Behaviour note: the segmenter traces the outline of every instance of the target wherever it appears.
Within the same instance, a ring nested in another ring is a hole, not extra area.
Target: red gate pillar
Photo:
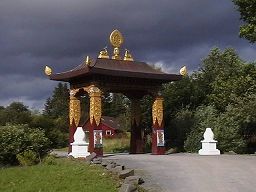
[[[155,100],[152,107],[152,112],[153,124],[152,129],[153,127],[152,134],[152,154],[157,155],[161,155],[165,154],[165,148],[164,131],[163,112],[163,97],[159,96],[158,95],[155,99]]]
[[[144,130],[142,129],[141,122],[141,113],[140,102],[138,99],[135,99],[131,100],[131,130],[130,149],[130,153],[133,154],[144,153],[144,140],[143,138],[144,134]]]
[[[79,123],[81,114],[80,101],[76,96],[75,98],[75,93],[77,93],[73,90],[71,90],[70,93],[69,113],[69,122],[70,120],[69,129],[69,147],[68,151],[69,153],[72,152],[72,148],[70,144],[73,142],[74,142],[74,134]]]
[[[90,99],[90,109],[89,113],[90,117],[89,136],[89,151],[90,153],[94,152],[98,155],[96,156],[103,156],[103,142],[101,120],[102,109],[101,92],[99,88],[95,86],[91,86],[88,91],[88,92]]]

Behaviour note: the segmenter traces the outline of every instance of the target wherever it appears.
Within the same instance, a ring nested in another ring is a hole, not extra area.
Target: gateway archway
[[[70,133],[69,142],[72,143],[75,130],[79,124],[81,114],[80,97],[84,92],[88,93],[90,100],[90,104],[89,115],[90,119],[89,136],[89,152],[94,152],[99,156],[103,155],[102,131],[101,126],[102,102],[102,93],[106,92],[121,93],[128,97],[131,102],[131,138],[130,153],[143,153],[143,144],[144,146],[141,120],[140,101],[143,96],[150,95],[154,98],[154,102],[152,104],[152,116],[153,120],[152,131],[152,154],[160,155],[165,153],[164,140],[163,104],[163,98],[160,92],[161,85],[168,82],[180,80],[183,76],[174,74],[168,74],[155,69],[144,62],[134,61],[132,56],[128,50],[126,50],[123,59],[120,55],[120,47],[124,40],[121,33],[117,30],[114,30],[110,36],[110,42],[113,47],[113,55],[111,59],[106,48],[100,52],[98,57],[96,60],[92,60],[87,56],[84,62],[72,70],[60,73],[52,74],[50,68],[46,66],[46,72],[49,76],[51,80],[69,82],[70,86]]]

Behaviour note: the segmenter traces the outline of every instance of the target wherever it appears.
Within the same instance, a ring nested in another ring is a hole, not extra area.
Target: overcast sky
[[[144,61],[161,66],[169,73],[178,73],[180,68],[185,64],[191,72],[198,69],[202,59],[206,56],[213,47],[227,48],[232,47],[236,49],[242,59],[249,61],[256,61],[256,46],[238,37],[240,17],[231,0],[138,0],[128,0],[124,1],[118,0],[0,0],[0,104],[5,106],[14,101],[20,101],[34,109],[42,109],[46,99],[51,95],[56,82],[50,81],[43,73],[45,65],[51,66],[56,73],[72,68],[81,63],[83,56],[89,55],[95,58],[98,52],[107,45],[110,47],[108,42],[109,36],[113,29],[120,29],[125,39],[124,47],[130,50],[136,60]]]

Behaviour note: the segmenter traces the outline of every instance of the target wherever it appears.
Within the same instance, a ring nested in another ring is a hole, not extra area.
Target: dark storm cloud
[[[252,54],[256,49],[254,45],[238,38],[239,22],[239,14],[235,9],[231,0],[214,1],[206,0],[181,0],[177,1],[163,0],[156,1],[150,0],[130,1],[110,0],[93,0],[89,1],[81,0],[0,0],[0,7],[0,78],[2,87],[0,93],[0,105],[3,105],[17,98],[21,98],[27,101],[32,106],[39,106],[50,95],[55,83],[48,80],[43,73],[44,66],[49,65],[57,72],[69,69],[79,64],[85,55],[96,57],[99,50],[109,44],[108,39],[109,34],[114,28],[118,28],[123,34],[125,38],[124,46],[130,50],[136,59],[144,61],[161,66],[169,72],[177,73],[179,68],[183,65],[187,65],[190,70],[198,69],[201,58],[206,56],[212,47],[234,47],[246,59],[256,59]]]

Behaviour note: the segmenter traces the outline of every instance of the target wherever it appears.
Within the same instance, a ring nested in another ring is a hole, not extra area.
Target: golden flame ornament
[[[49,66],[45,66],[45,70],[44,71],[47,76],[50,76],[52,74],[52,70]]]
[[[188,74],[186,66],[184,66],[180,69],[180,73],[182,76],[186,76]]]

